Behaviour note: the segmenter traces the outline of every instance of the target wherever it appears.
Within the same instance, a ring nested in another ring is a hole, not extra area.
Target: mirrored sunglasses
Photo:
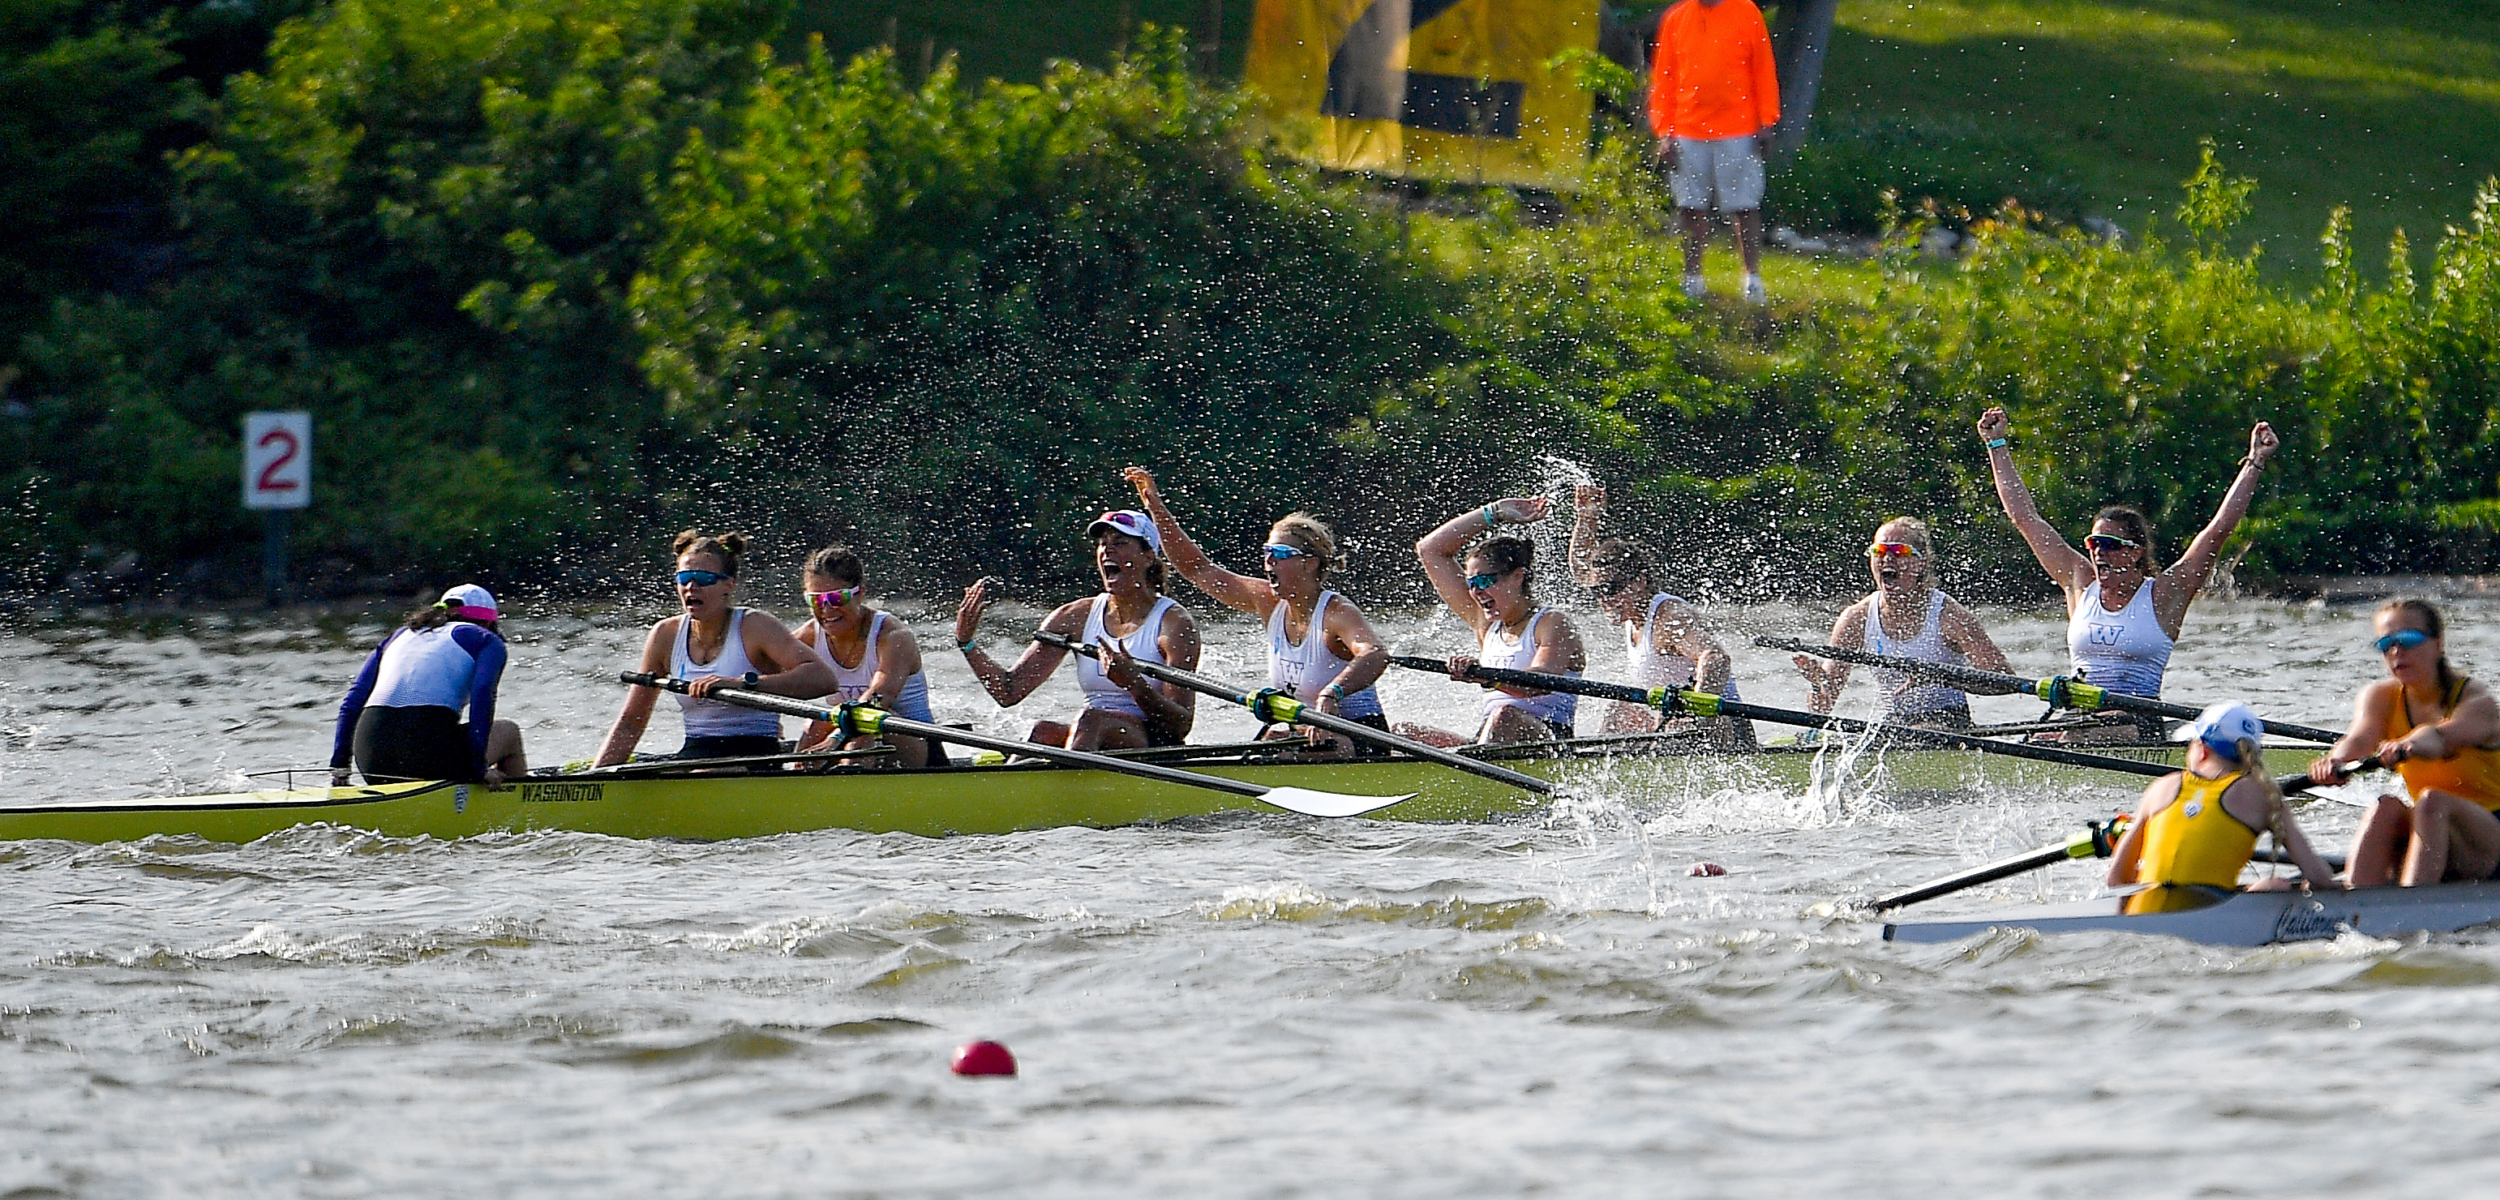
[[[1870,560],[1878,560],[1900,558],[1914,558],[1919,556],[1917,548],[1907,543],[1895,542],[1877,542],[1867,546],[1866,555]]]
[[[805,593],[808,602],[812,608],[829,609],[838,609],[846,607],[857,602],[864,591],[864,586],[856,586],[848,588],[819,592],[810,591]]]
[[[1481,591],[1489,589],[1497,583],[1504,577],[1503,573],[1473,574],[1466,578],[1466,586],[1471,590]]]
[[[2117,535],[2107,534],[2090,534],[2085,540],[2087,549],[2111,550],[2124,549],[2141,549],[2141,543]]]
[[[1310,551],[1288,544],[1271,542],[1264,545],[1262,549],[1266,558],[1275,561],[1284,561],[1299,557],[1304,558],[1316,557]]]
[[[708,587],[734,578],[725,574],[703,570],[681,570],[675,573],[675,580],[678,585],[691,585],[701,587]]]
[[[2411,648],[2420,646],[2430,640],[2432,635],[2424,631],[2415,629],[2405,629],[2396,631],[2378,638],[2373,643],[2378,653],[2384,654],[2395,648]]]

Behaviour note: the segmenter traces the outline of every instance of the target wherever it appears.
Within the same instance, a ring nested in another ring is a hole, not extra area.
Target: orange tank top
[[[2469,746],[2442,760],[2406,758],[2396,768],[2414,799],[2434,789],[2454,794],[2491,810],[2500,811],[2500,750]],[[2385,741],[2400,738],[2414,730],[2407,699],[2400,689],[2397,703],[2390,711],[2384,733]],[[2444,719],[2458,705],[2470,680],[2460,676],[2443,699],[2439,719]]]

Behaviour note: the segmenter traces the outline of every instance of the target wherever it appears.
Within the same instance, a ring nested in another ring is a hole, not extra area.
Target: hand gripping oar
[[[1866,907],[1881,910],[1906,906],[2071,859],[2110,856],[2132,817],[2122,814],[2106,822],[2088,822],[2084,830],[2062,842],[1948,876],[1867,902]],[[2305,774],[2281,776],[2276,785],[2287,795],[2319,785]],[[2337,765],[2338,780],[2379,765],[2376,756],[2354,763]],[[2289,857],[2277,849],[2270,861],[2285,862]],[[2342,864],[2329,857],[2329,865],[2341,870]]]
[[[1974,694],[1991,695],[2020,694],[2032,696],[2058,707],[2088,711],[2121,710],[2194,720],[2201,712],[2194,707],[2120,693],[2061,676],[2035,680],[1954,664],[1928,661],[1784,638],[1756,637],[1753,644],[1850,663],[1896,670]],[[2289,722],[2262,721],[2265,731],[2286,737],[2332,745],[2344,735],[2336,731]]]
[[[1253,693],[1219,680],[1165,664],[1134,660],[1133,666],[1143,674],[1245,707],[1262,722],[1307,725],[1384,747],[1542,795],[1551,795],[1558,789],[1550,782],[1493,764],[1457,754],[1323,712],[1271,688]],[[1036,641],[1080,654],[1099,658],[1099,649],[1047,631],[1035,634]]]
[[[2159,764],[2022,743],[2005,742],[1949,731],[1860,720],[1749,704],[1702,692],[1664,688],[1646,689],[1535,672],[1477,666],[1466,676],[1470,680],[1623,701],[1653,707],[1668,716],[1737,717],[1852,733],[1874,732],[1941,743],[1993,754],[2151,777],[2170,774],[2174,768]],[[1391,663],[1412,669],[1447,674],[1446,662],[1413,656],[1392,656]]]
[[[742,688],[720,687],[708,691],[706,699],[835,725],[843,737],[892,733],[932,739],[1112,773],[1247,796],[1287,810],[1316,817],[1346,817],[1362,815],[1410,799],[1412,794],[1389,796],[1352,795],[1292,787],[1269,787],[1087,752],[1054,747],[912,720],[862,703],[842,703],[832,707]],[[623,672],[620,677],[624,683],[686,693],[686,681],[639,672]]]

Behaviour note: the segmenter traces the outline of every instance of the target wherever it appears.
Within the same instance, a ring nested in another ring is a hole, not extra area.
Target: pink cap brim
[[[483,622],[492,622],[500,620],[496,609],[465,605],[449,607],[450,616],[462,619]]]

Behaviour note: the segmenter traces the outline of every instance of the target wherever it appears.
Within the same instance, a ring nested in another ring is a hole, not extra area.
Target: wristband
[[[1333,681],[1321,689],[1319,695],[1324,696],[1332,696],[1340,701],[1344,700],[1347,694],[1342,685]]]
[[[960,640],[958,644],[959,651],[968,654],[977,648],[977,637]]]
[[[2006,448],[2008,444],[2007,439],[2000,437],[1996,438],[1988,439],[1985,444],[1988,449],[1999,449]]]
[[[1493,504],[1486,504],[1481,511],[1484,523],[1487,528],[1493,528],[1496,524]]]

